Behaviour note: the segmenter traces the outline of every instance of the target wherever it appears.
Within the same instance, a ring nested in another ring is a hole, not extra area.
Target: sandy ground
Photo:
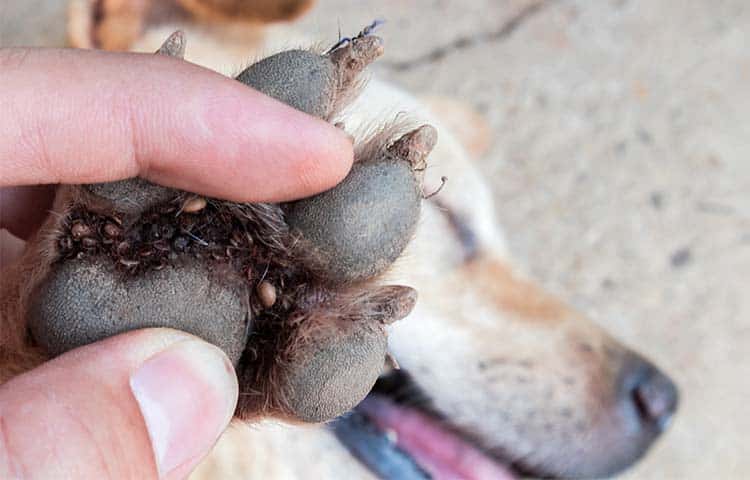
[[[511,249],[536,279],[595,318],[617,336],[656,361],[678,381],[682,395],[681,410],[672,427],[647,458],[623,476],[629,479],[741,479],[750,475],[750,447],[744,437],[750,430],[750,295],[745,294],[750,265],[750,160],[747,140],[750,134],[750,5],[743,0],[623,0],[530,2],[517,0],[348,2],[324,0],[302,23],[303,30],[317,38],[335,40],[337,29],[351,33],[375,18],[384,18],[389,60],[381,63],[380,74],[417,92],[455,97],[471,103],[488,118],[492,128],[492,146],[481,162],[495,189],[501,223],[506,227]],[[60,5],[63,0],[2,0],[0,7],[0,45],[36,42],[57,45],[64,29],[47,28],[44,39],[31,36],[37,3]]]

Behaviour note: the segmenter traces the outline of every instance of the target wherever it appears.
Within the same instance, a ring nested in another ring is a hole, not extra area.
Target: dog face
[[[651,363],[610,337],[590,320],[528,280],[514,268],[504,248],[502,234],[496,226],[490,191],[466,157],[465,150],[449,135],[443,135],[432,156],[434,166],[426,176],[447,175],[448,183],[425,210],[416,237],[392,275],[421,292],[417,308],[406,320],[391,326],[389,346],[402,371],[380,382],[377,401],[365,401],[359,409],[383,430],[395,432],[396,444],[435,477],[445,472],[446,454],[425,453],[413,444],[438,442],[431,428],[440,425],[443,450],[477,448],[488,455],[488,463],[499,461],[527,474],[558,477],[590,477],[610,475],[636,462],[665,428],[677,406],[677,391],[672,382]],[[393,104],[404,110],[420,111],[414,100],[386,84],[373,80],[352,110],[367,111]],[[435,122],[443,134],[440,123],[452,112],[421,110],[421,114]],[[468,478],[482,477],[478,471],[455,470]]]
[[[614,340],[588,320],[513,273],[508,264],[498,258],[478,257],[449,274],[429,293],[421,291],[423,298],[441,299],[437,305],[424,301],[411,318],[394,327],[390,339],[392,352],[409,378],[400,388],[416,388],[421,394],[417,402],[456,430],[458,436],[467,438],[523,471],[544,475],[580,478],[612,474],[630,465],[643,454],[667,424],[676,406],[676,391],[670,381],[649,363]]]

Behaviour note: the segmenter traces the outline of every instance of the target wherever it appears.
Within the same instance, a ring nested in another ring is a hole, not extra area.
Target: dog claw
[[[183,59],[185,54],[186,42],[184,33],[178,29],[170,35],[155,53],[158,54]]]
[[[385,371],[394,370],[399,370],[401,369],[400,365],[397,360],[390,351],[389,349],[386,353],[385,362]]]
[[[365,68],[383,54],[384,50],[382,39],[376,36],[367,35],[367,36],[356,37],[345,45],[335,49],[327,54],[340,73],[340,82],[345,86],[352,85]]]
[[[383,324],[391,324],[406,317],[412,311],[416,304],[418,296],[417,291],[411,287],[403,286],[385,286],[376,290],[374,294],[370,294],[367,302],[373,306],[365,306],[363,309],[371,311],[369,319],[378,321]]]
[[[423,171],[426,167],[426,159],[433,149],[437,142],[438,135],[436,129],[430,125],[424,125],[404,135],[393,143],[387,150],[397,157],[409,162],[416,171]]]

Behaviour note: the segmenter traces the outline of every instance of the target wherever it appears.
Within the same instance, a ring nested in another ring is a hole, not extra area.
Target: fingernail
[[[238,392],[236,375],[228,359],[218,348],[198,340],[187,340],[176,343],[146,360],[130,377],[130,386],[139,406],[149,434],[160,478],[175,470],[197,462],[208,453],[230,421],[235,408]]]

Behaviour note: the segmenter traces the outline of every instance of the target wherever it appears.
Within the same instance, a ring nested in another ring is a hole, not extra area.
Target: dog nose
[[[678,402],[678,392],[676,387],[672,381],[664,374],[652,368],[650,373],[644,377],[638,385],[634,388],[633,393],[634,400],[644,421],[655,423],[660,432],[666,429],[670,422],[677,408]]]
[[[626,361],[621,378],[620,399],[632,407],[642,427],[657,433],[663,432],[668,426],[677,408],[679,401],[678,389],[671,379],[646,360],[635,355]]]

